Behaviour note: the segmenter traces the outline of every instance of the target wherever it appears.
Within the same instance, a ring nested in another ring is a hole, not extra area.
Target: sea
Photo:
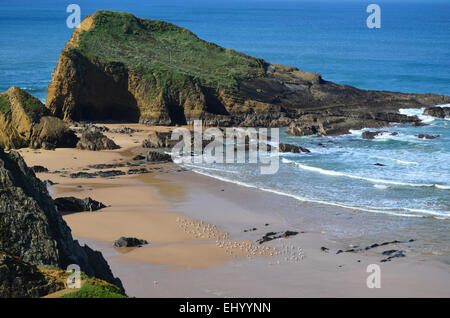
[[[421,93],[450,94],[450,1],[354,0],[331,1],[273,0],[198,0],[194,1],[154,0],[82,0],[0,0],[0,92],[12,86],[19,86],[45,102],[47,88],[60,53],[73,30],[65,23],[70,13],[66,11],[69,4],[79,4],[82,18],[100,9],[130,12],[140,17],[168,21],[191,30],[201,38],[272,62],[295,66],[303,70],[320,73],[324,79],[365,89]],[[440,224],[447,238],[450,221],[450,120],[423,116],[423,109],[402,109],[400,113],[419,116],[428,126],[413,127],[407,124],[394,124],[372,140],[361,139],[361,130],[337,137],[295,137],[287,135],[285,128],[280,131],[281,142],[300,145],[311,150],[310,154],[281,154],[279,172],[273,175],[262,175],[257,166],[237,164],[196,164],[185,166],[196,172],[227,181],[287,196],[303,202],[312,202],[349,209],[363,213],[394,216],[400,219],[431,218],[435,224]],[[381,28],[368,28],[366,21],[370,14],[366,9],[370,3],[376,3],[380,9]],[[440,135],[435,140],[416,138],[418,134]]]

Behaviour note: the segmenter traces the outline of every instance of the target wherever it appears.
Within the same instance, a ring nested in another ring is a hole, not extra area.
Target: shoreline
[[[379,227],[376,216],[323,205],[304,202],[218,180],[189,171],[180,171],[178,165],[168,164],[147,174],[106,179],[73,179],[50,173],[37,174],[42,180],[49,179],[58,183],[52,187],[55,197],[72,195],[81,198],[89,196],[110,206],[100,211],[77,213],[63,216],[75,237],[94,248],[100,250],[108,261],[115,275],[120,277],[129,295],[139,297],[342,297],[396,297],[449,297],[450,276],[448,263],[441,262],[439,257],[414,253],[416,243],[402,243],[362,252],[335,254],[340,249],[348,249],[350,244],[366,245],[384,241],[411,239],[410,235],[397,233],[369,233],[359,230],[355,225],[363,227],[372,222]],[[141,127],[145,130],[131,137],[106,133],[122,146],[120,150],[95,152],[65,149],[54,151],[41,151],[21,150],[28,165],[43,163],[52,170],[77,171],[90,164],[119,162],[129,159],[136,141],[146,136],[149,128]],[[112,248],[112,241],[124,235],[147,239],[151,245],[125,252]],[[366,269],[369,264],[379,264],[382,271],[382,289],[369,289],[366,285],[367,274]],[[408,257],[381,264],[382,251],[393,248],[406,249]],[[290,230],[299,232],[293,237],[276,239],[260,245],[255,242],[268,232],[281,232]],[[198,228],[204,229],[210,236],[196,237],[194,231]],[[224,242],[232,244],[227,249],[216,245]],[[186,220],[187,227],[180,226],[180,219]],[[326,247],[328,251],[321,251],[321,247]]]

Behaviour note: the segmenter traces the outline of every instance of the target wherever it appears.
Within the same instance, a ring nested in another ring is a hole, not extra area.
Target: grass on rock
[[[202,40],[188,30],[163,21],[139,19],[128,13],[105,11],[97,11],[93,16],[95,27],[89,31],[83,32],[79,44],[79,51],[90,59],[100,59],[107,62],[120,62],[129,68],[142,74],[147,79],[155,78],[159,87],[164,87],[165,82],[183,84],[186,76],[190,77],[194,82],[206,86],[213,87],[232,88],[237,86],[240,81],[264,75],[264,61],[233,50],[223,48],[213,43]]]

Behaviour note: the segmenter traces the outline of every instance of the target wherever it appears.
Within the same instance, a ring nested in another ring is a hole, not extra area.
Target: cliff
[[[54,202],[49,195],[45,186],[26,165],[19,153],[13,151],[6,153],[0,149],[0,252],[3,256],[0,261],[0,276],[4,277],[15,276],[10,270],[16,270],[20,273],[26,273],[34,276],[38,281],[43,279],[42,275],[36,272],[35,266],[53,266],[65,270],[69,264],[77,264],[86,275],[99,278],[123,288],[119,279],[114,277],[106,261],[100,253],[92,250],[87,246],[80,246],[77,240],[73,240],[70,229],[55,208]],[[14,290],[2,290],[2,294],[14,293]]]
[[[77,141],[75,134],[66,125],[62,120],[53,116],[47,108],[36,98],[17,87],[12,87],[5,92],[0,94],[0,146],[11,148],[31,147],[36,148],[74,147]]]
[[[379,112],[395,112],[401,107],[421,107],[450,102],[450,97],[430,94],[407,94],[360,90],[356,88],[325,81],[320,74],[304,72],[294,67],[273,64],[202,40],[188,30],[166,22],[136,18],[132,14],[106,11],[98,11],[85,19],[62,51],[48,90],[46,105],[53,114],[65,120],[123,120],[162,125],[190,123],[193,119],[203,119],[208,126],[287,126],[306,115],[312,118],[312,127],[318,116],[331,114],[338,117],[346,117],[348,113],[362,113],[376,121]],[[301,124],[298,129],[307,132]]]

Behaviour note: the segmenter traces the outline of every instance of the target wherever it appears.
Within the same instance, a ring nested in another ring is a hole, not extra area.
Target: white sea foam
[[[404,213],[395,211],[391,208],[381,207],[360,207],[325,201],[312,199],[307,198],[292,194],[258,186],[236,180],[229,179],[221,176],[214,175],[201,171],[194,169],[193,172],[206,176],[220,180],[226,182],[235,184],[249,188],[257,189],[263,191],[272,193],[283,196],[289,197],[299,201],[308,202],[338,207],[348,209],[361,211],[365,212],[385,214],[396,216],[411,217],[417,217],[432,216],[441,219],[446,219],[450,218],[448,214],[437,211],[425,210],[419,210],[404,208],[400,208],[397,210],[403,210],[410,213]]]
[[[412,108],[408,108],[406,109],[399,109],[399,113],[404,115],[411,116],[417,116],[421,121],[425,123],[429,123],[437,119],[433,116],[423,115],[425,108],[418,108],[420,109]]]
[[[210,171],[216,171],[228,173],[236,174],[240,173],[238,171],[234,171],[222,169],[208,167],[198,166],[190,164],[183,163],[183,166],[186,167],[191,168],[202,169]]]
[[[384,190],[389,188],[390,187],[386,185],[376,184],[374,186],[375,188]]]
[[[401,186],[420,187],[440,187],[438,188],[443,189],[448,186],[444,185],[432,184],[427,184],[409,183],[397,181],[372,178],[371,178],[349,174],[347,173],[336,171],[323,169],[321,168],[308,166],[288,159],[283,158],[282,161],[284,163],[291,163],[295,165],[299,168],[308,171],[316,172],[325,175],[349,178],[366,181],[377,184],[385,184]]]

